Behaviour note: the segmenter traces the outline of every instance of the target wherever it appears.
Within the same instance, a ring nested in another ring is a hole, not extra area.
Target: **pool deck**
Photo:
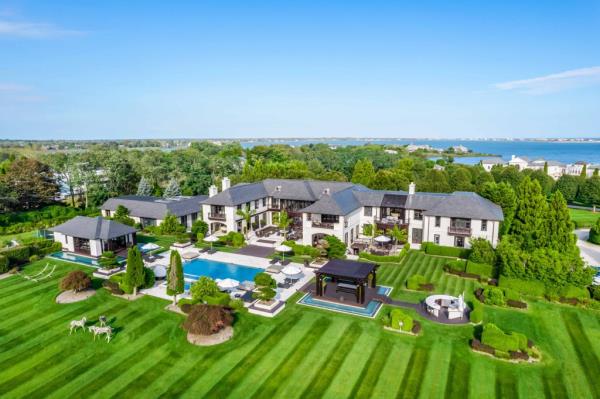
[[[206,259],[220,262],[236,264],[244,266],[259,268],[263,270],[267,268],[270,264],[271,259],[266,258],[235,253],[217,252],[213,254],[201,253],[195,248],[188,248],[178,251],[183,252],[197,251],[198,255],[197,259]],[[288,288],[277,288],[276,300],[285,301],[311,280],[314,276],[313,270],[306,268],[302,265],[297,263],[289,263],[298,267],[303,271],[303,277]],[[141,290],[142,293],[169,300],[173,298],[166,294],[166,288],[159,285],[152,288]],[[146,266],[153,266],[160,265],[168,267],[170,251],[158,254],[156,260],[150,263],[146,263]],[[284,283],[286,277],[281,273],[271,275],[279,283]],[[180,297],[190,297],[187,293]]]

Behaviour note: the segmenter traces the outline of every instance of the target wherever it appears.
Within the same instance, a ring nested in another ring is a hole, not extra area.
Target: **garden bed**
[[[234,333],[234,329],[230,326],[227,326],[217,333],[210,335],[203,335],[187,333],[187,341],[193,345],[202,346],[212,346],[224,343],[232,338]]]
[[[75,303],[78,302],[83,301],[91,297],[96,294],[96,290],[89,289],[87,290],[76,292],[72,290],[64,291],[59,294],[56,298],[56,303],[61,304]]]

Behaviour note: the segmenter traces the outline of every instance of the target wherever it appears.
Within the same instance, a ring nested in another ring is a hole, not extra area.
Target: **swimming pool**
[[[346,305],[315,299],[309,292],[297,302],[299,303],[308,306],[316,307],[339,312],[344,313],[365,317],[374,318],[383,303],[374,300],[370,301],[365,308],[356,306]]]
[[[185,280],[197,280],[202,276],[206,276],[216,280],[230,278],[240,282],[247,281],[253,281],[256,274],[264,271],[263,269],[222,262],[211,260],[198,258],[183,264]]]
[[[100,266],[97,259],[95,258],[60,251],[48,255],[49,257],[65,261],[77,263],[82,264],[88,266],[99,268]],[[123,263],[126,259],[120,256],[117,256],[119,263]]]

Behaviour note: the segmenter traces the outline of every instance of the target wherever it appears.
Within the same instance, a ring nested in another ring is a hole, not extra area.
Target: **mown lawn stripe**
[[[358,323],[355,322],[348,327],[347,331],[342,337],[339,342],[332,347],[320,372],[314,376],[301,395],[302,398],[321,398],[323,394],[327,389],[330,383],[336,375],[345,359],[360,336],[362,331]]]
[[[276,332],[265,337],[264,343],[260,345],[252,352],[231,369],[228,373],[219,380],[215,384],[207,394],[206,397],[223,398],[238,382],[242,380],[249,369],[255,364],[261,361],[263,357],[267,354],[278,341],[285,338],[285,336],[298,322],[299,318],[293,318],[280,325]]]
[[[421,382],[426,371],[428,360],[428,353],[426,349],[421,347],[416,347],[412,353],[408,363],[407,370],[403,377],[401,385],[397,393],[397,398],[414,398],[418,397],[421,386]]]
[[[511,370],[509,370],[512,366],[502,364],[504,365],[497,367],[496,372],[496,398],[518,398],[517,375]]]
[[[290,377],[298,363],[301,362],[304,356],[323,335],[332,323],[332,321],[324,317],[318,317],[308,329],[308,330],[291,351],[264,380],[263,384],[260,386],[252,397],[254,398],[267,397],[274,397],[282,382]]]
[[[548,398],[557,399],[566,398],[568,397],[568,393],[565,386],[562,374],[559,370],[545,370],[543,374],[542,379],[544,386],[544,395]]]
[[[470,372],[470,363],[465,359],[464,355],[460,354],[458,350],[453,348],[450,361],[448,368],[448,373],[446,381],[446,387],[444,395],[445,398],[453,398],[462,399],[468,397],[468,387]]]
[[[591,349],[592,345],[584,331],[578,316],[570,311],[563,311],[562,314],[565,326],[570,337],[572,345],[575,351],[582,370],[588,382],[589,387],[596,397],[600,397],[600,384],[598,384],[597,371],[600,370],[600,362],[595,354]]]
[[[392,345],[387,337],[381,337],[378,341],[361,372],[359,376],[356,380],[350,396],[355,397],[368,398],[372,397],[372,393],[377,383],[382,370],[387,360],[391,350]]]

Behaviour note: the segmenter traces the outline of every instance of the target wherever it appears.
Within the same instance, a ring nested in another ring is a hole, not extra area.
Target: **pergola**
[[[346,292],[355,294],[357,303],[365,304],[365,291],[369,283],[372,288],[376,288],[376,274],[377,264],[341,259],[332,259],[315,272],[316,276],[316,295],[321,297],[324,296],[325,290],[323,285],[325,277],[330,277],[332,282],[336,283],[336,291]]]

